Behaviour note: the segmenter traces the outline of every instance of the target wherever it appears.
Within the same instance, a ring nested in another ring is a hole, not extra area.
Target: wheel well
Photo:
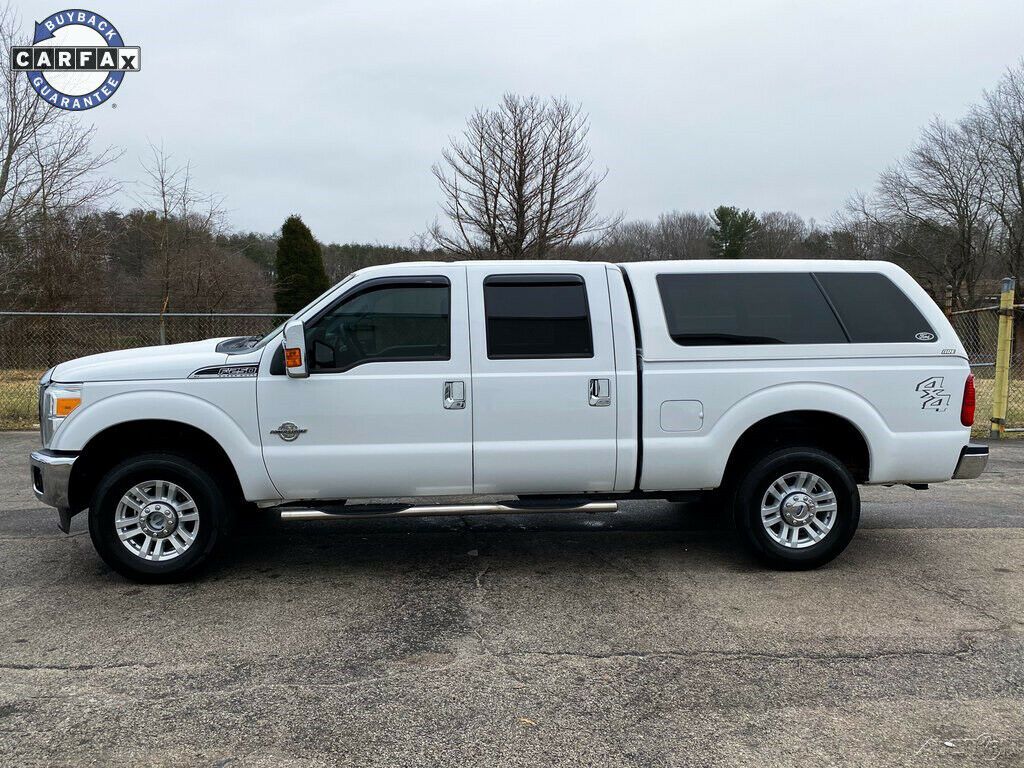
[[[110,427],[94,436],[86,445],[74,464],[70,481],[70,501],[72,510],[76,512],[87,507],[96,485],[108,470],[128,457],[154,451],[178,454],[211,471],[225,480],[229,489],[238,499],[242,498],[241,486],[234,468],[224,450],[214,438],[199,428],[182,422],[155,419],[126,422]]]
[[[796,445],[816,447],[832,454],[848,468],[858,483],[868,482],[870,457],[867,443],[860,431],[847,419],[828,412],[814,411],[793,411],[774,415],[755,423],[744,432],[734,446],[727,464],[725,478],[730,478],[747,466],[751,460],[783,447]]]

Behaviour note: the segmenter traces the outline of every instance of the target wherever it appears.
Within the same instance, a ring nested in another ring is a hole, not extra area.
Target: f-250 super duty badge
[[[928,409],[940,412],[946,411],[949,405],[950,399],[950,394],[943,389],[943,385],[944,377],[931,377],[921,382],[916,386],[916,390],[920,395],[922,409]]]

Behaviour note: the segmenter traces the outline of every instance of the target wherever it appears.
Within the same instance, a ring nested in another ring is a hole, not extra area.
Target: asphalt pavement
[[[27,454],[39,441],[31,433],[1,433],[0,446],[0,765],[351,766],[903,766],[1024,766],[1024,440],[995,444],[988,472],[977,480],[935,485],[929,490],[865,488],[862,528],[843,556],[820,570],[796,573],[766,571],[739,548],[731,532],[701,506],[629,501],[614,515],[546,515],[257,525],[240,533],[224,556],[200,581],[170,586],[137,586],[107,569],[94,553],[81,514],[67,536],[57,531],[54,511],[39,506],[29,488]]]

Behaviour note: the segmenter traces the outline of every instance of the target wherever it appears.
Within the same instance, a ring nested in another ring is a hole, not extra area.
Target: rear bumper
[[[59,514],[61,530],[68,531],[72,514],[70,509],[69,488],[72,469],[77,456],[57,453],[46,449],[32,452],[30,458],[33,489],[35,496],[40,502],[56,508]]]
[[[989,447],[984,445],[971,444],[964,447],[961,451],[961,455],[953,475],[952,479],[971,479],[979,477],[986,467],[989,456]]]

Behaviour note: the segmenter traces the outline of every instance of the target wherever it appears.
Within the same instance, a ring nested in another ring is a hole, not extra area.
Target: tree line
[[[565,99],[506,94],[494,108],[477,108],[432,169],[440,192],[440,217],[406,245],[320,243],[296,213],[274,233],[236,232],[231,228],[219,197],[198,190],[190,164],[155,144],[141,164],[143,178],[127,211],[106,204],[121,186],[107,174],[120,149],[97,147],[93,130],[37,98],[24,76],[3,69],[0,91],[0,308],[55,311],[291,312],[353,270],[372,265],[411,260],[558,258],[617,261],[714,258],[884,259],[904,265],[939,302],[958,309],[990,302],[997,277],[1024,277],[1024,64],[1022,60],[957,121],[931,120],[907,154],[881,173],[873,190],[855,194],[829,222],[821,224],[787,211],[754,212],[723,204],[710,211],[670,211],[648,221],[598,215],[597,194],[608,172],[594,166],[588,141],[589,122],[580,105]],[[7,48],[19,41],[22,25],[9,6],[0,10],[0,39]]]

